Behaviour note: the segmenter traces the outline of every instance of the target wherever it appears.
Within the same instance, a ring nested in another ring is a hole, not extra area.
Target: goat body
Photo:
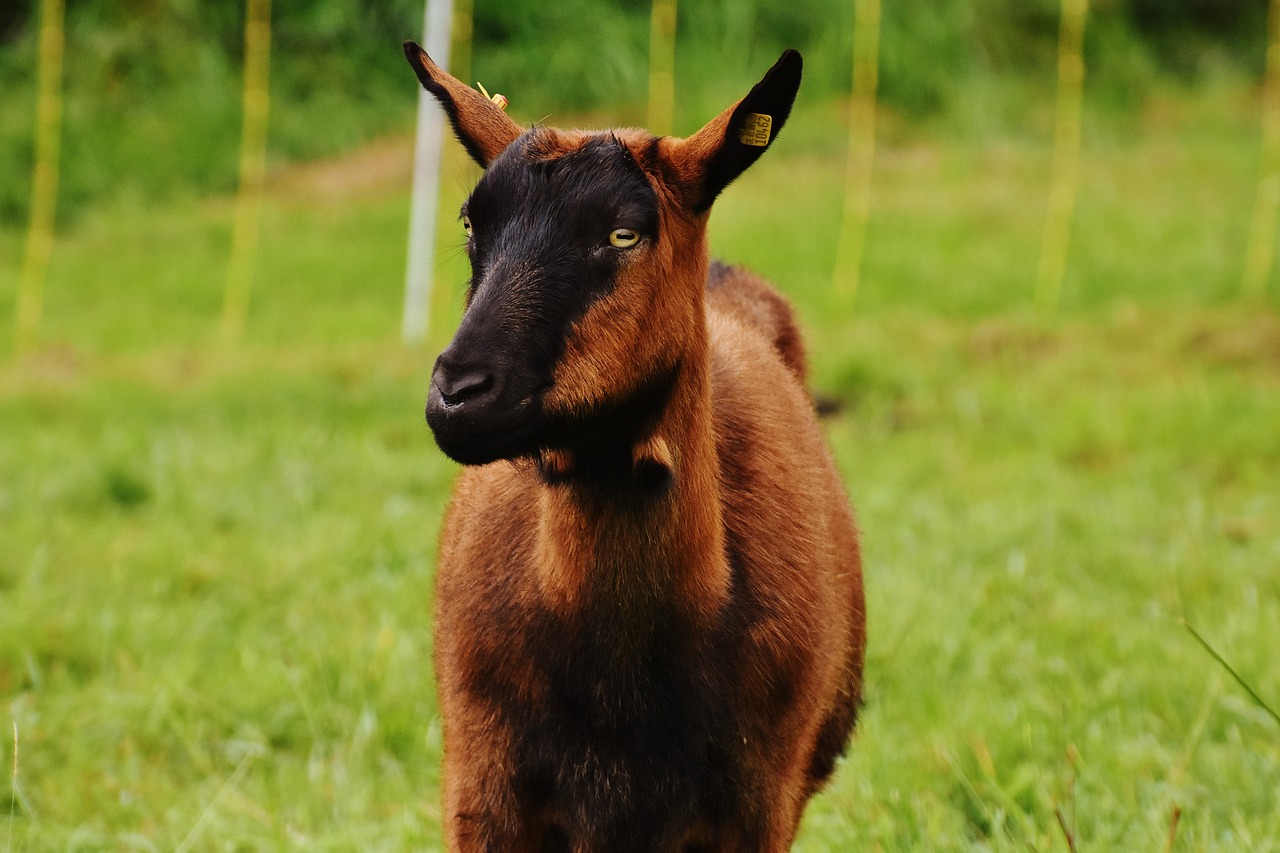
[[[603,134],[518,127],[490,102],[441,70],[414,44],[405,50],[422,83],[442,102],[461,141],[487,172],[463,208],[473,272],[463,324],[435,366],[426,414],[442,450],[464,464],[443,530],[436,584],[435,661],[445,727],[444,820],[449,849],[504,851],[779,851],[790,847],[806,800],[827,780],[850,735],[860,700],[865,626],[858,540],[848,504],[805,389],[803,349],[788,305],[769,285],[744,270],[707,262],[705,228],[712,200],[777,136],[799,85],[800,56],[789,51],[749,95],[689,139],[656,138],[634,129]]]

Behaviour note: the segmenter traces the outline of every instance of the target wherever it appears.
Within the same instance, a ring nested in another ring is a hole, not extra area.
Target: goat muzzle
[[[458,360],[447,349],[436,362],[426,405],[426,419],[441,449],[454,460],[464,464],[483,464],[500,459],[512,458],[529,452],[528,439],[534,433],[535,399],[510,372],[496,369],[487,365]]]

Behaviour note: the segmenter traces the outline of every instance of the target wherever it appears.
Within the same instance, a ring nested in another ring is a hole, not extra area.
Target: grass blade
[[[1187,621],[1183,619],[1183,625],[1205,650],[1222,666],[1256,703],[1261,708],[1278,724],[1280,724],[1280,716],[1236,671],[1196,629]]]

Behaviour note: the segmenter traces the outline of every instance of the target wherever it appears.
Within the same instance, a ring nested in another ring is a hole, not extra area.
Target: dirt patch
[[[1280,378],[1280,317],[1266,308],[1255,312],[1238,311],[1208,314],[1188,330],[1183,340],[1183,351],[1189,355],[1207,362],[1247,372],[1259,372]]]
[[[288,164],[273,172],[268,181],[270,191],[294,196],[330,199],[344,199],[383,191],[389,188],[409,186],[412,178],[414,140],[412,136],[393,136],[376,140],[341,156],[303,163]]]
[[[970,333],[966,343],[969,354],[977,361],[1013,361],[1042,360],[1056,356],[1062,348],[1061,336],[1052,333],[1046,329],[1003,317],[997,317],[979,322]]]

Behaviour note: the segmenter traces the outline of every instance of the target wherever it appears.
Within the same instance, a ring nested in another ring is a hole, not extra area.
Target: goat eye
[[[462,219],[465,232],[469,237],[472,236],[473,230],[472,222],[469,217],[464,215]]]
[[[629,248],[637,244],[640,238],[638,233],[630,229],[623,228],[612,231],[609,238],[611,245],[618,248]]]

